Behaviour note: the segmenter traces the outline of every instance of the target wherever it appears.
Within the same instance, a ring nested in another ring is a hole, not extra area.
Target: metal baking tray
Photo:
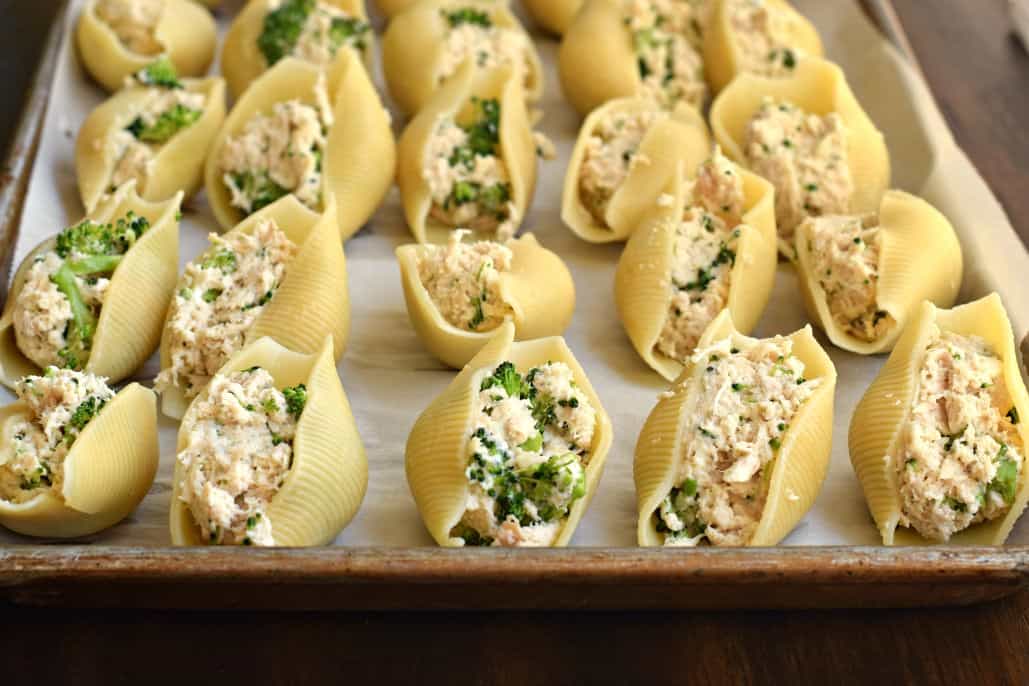
[[[504,550],[415,548],[199,549],[70,545],[19,545],[0,548],[0,602],[25,606],[307,610],[474,609],[631,609],[884,607],[968,604],[1003,598],[1029,586],[1029,546],[888,548],[882,547],[787,547],[744,549],[700,548],[689,552],[626,548],[575,548],[540,550]],[[28,184],[39,142],[68,9],[65,4],[54,24],[12,145],[0,187],[0,291],[5,290]],[[863,0],[862,4],[887,38],[914,63],[914,58],[889,0]]]

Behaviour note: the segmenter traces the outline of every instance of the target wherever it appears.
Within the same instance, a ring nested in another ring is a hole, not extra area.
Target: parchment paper
[[[856,94],[887,139],[893,163],[893,186],[922,195],[952,220],[961,238],[966,260],[962,302],[996,290],[1002,294],[1020,341],[1029,323],[1029,295],[1021,284],[1029,269],[1029,257],[995,198],[952,138],[924,83],[910,65],[885,41],[851,0],[795,0],[797,7],[817,24],[831,57],[843,67]],[[394,189],[366,228],[346,244],[353,311],[352,336],[339,370],[369,456],[370,482],[361,511],[336,542],[343,545],[416,546],[433,544],[421,523],[404,478],[403,457],[407,433],[420,412],[455,376],[425,351],[408,322],[393,250],[410,240]],[[524,226],[565,259],[577,286],[577,310],[565,337],[593,383],[614,423],[615,439],[599,489],[571,544],[578,546],[635,546],[635,512],[631,465],[638,431],[666,384],[638,358],[617,319],[613,299],[613,275],[621,246],[593,246],[578,239],[559,222],[560,189],[580,121],[561,94],[556,72],[557,40],[536,32],[546,71],[545,117],[539,128],[557,143],[558,159],[542,163],[535,201]],[[72,32],[78,9],[72,9],[55,79],[55,85],[27,198],[14,265],[37,243],[84,215],[74,183],[74,140],[82,120],[105,96],[78,65]],[[816,504],[786,541],[785,545],[876,544],[879,540],[848,458],[846,436],[852,410],[886,357],[864,358],[835,349],[820,335],[839,371],[831,469]],[[88,540],[106,544],[169,545],[167,525],[176,423],[161,418],[161,464],[155,484],[139,509],[127,521]],[[780,266],[775,290],[755,336],[789,333],[807,324],[792,268]],[[191,260],[206,247],[206,234],[217,228],[201,195],[186,209],[182,229],[180,263]],[[1024,517],[1009,542],[1029,543],[1029,525]],[[136,378],[148,383],[158,371],[156,354]],[[240,2],[228,2],[219,19],[223,31]],[[30,540],[0,531],[0,543],[24,543]],[[8,403],[13,396],[3,389],[0,402]],[[394,116],[398,132],[403,120]]]

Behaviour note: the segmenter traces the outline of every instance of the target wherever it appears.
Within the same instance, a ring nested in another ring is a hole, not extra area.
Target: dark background
[[[740,683],[808,683],[1029,684],[1029,592],[988,606],[931,610],[713,613],[488,613],[384,614],[352,613],[292,614],[59,611],[0,608],[0,644],[5,664],[0,683],[76,684],[249,682],[292,684],[326,682],[543,684],[547,683],[671,683],[725,681]],[[934,92],[956,136],[1003,203],[1023,240],[1029,240],[1029,57],[1009,32],[1004,0],[895,0],[895,5]],[[0,148],[6,149],[59,0],[0,0]]]

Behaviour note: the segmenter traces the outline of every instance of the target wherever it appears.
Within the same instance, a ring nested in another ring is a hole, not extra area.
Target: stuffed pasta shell
[[[286,195],[292,195],[308,208],[320,213],[333,198],[340,233],[345,240],[358,230],[378,207],[392,183],[396,152],[389,116],[358,57],[351,51],[341,51],[337,59],[325,70],[296,58],[285,57],[260,77],[235,104],[218,135],[205,164],[205,187],[214,215],[225,230],[233,227],[246,217]]]
[[[670,113],[649,100],[637,97],[614,100],[594,110],[585,120],[574,148],[565,178],[562,201],[562,220],[579,237],[591,242],[623,241],[630,235],[670,181],[680,162],[692,169],[705,159],[711,148],[706,122],[696,110],[683,104]]]
[[[716,140],[733,160],[769,180],[775,188],[777,225],[781,252],[792,260],[795,228],[807,217],[834,214],[861,214],[875,212],[890,181],[890,162],[883,136],[858,103],[838,65],[814,58],[799,62],[791,75],[780,78],[742,74],[717,97],[711,109],[710,121]]]
[[[482,71],[467,61],[462,67],[418,114],[403,132],[399,143],[397,179],[403,208],[410,230],[418,242],[444,243],[453,229],[468,228],[481,237],[490,237],[502,242],[514,235],[524,218],[535,189],[536,177],[536,143],[527,115],[520,78],[517,71],[509,67]]]
[[[428,531],[441,546],[487,545],[502,546],[564,546],[569,542],[597,487],[612,438],[612,425],[581,367],[560,337],[513,342],[515,327],[508,321],[416,421],[406,444],[406,470],[408,483]]]
[[[551,33],[560,36],[564,34],[572,23],[578,10],[583,6],[585,0],[522,0],[522,4],[535,22]]]
[[[156,348],[160,335],[161,323],[174,289],[178,257],[178,217],[181,193],[162,203],[151,203],[138,198],[132,180],[99,203],[83,220],[38,245],[24,258],[14,277],[0,321],[0,383],[13,388],[17,380],[51,366],[84,371],[109,378],[112,383],[122,380],[139,368]]]
[[[79,52],[87,71],[109,92],[120,90],[126,78],[140,71],[160,55],[166,55],[179,73],[188,77],[201,76],[206,72],[214,56],[216,37],[215,23],[208,11],[190,0],[87,0],[78,19],[76,35]]]
[[[349,333],[350,318],[346,262],[336,226],[335,207],[332,201],[321,216],[313,212],[289,195],[254,214],[230,232],[210,235],[211,247],[185,267],[167,315],[160,348],[161,368],[155,386],[162,396],[162,412],[180,420],[189,402],[198,395],[227,360],[251,341],[267,336],[292,350],[308,354],[318,352],[327,336],[332,336],[335,360],[342,356]]]
[[[820,36],[814,26],[785,0],[713,0],[708,28],[703,45],[703,52],[707,79],[713,91],[720,92],[741,72],[773,77],[790,75],[800,61],[808,57],[822,57],[823,49]]]
[[[107,385],[105,377],[51,366],[37,376],[25,376],[14,386],[18,400],[0,411],[0,524],[24,535],[62,538],[84,536],[104,530],[128,516],[142,501],[154,480],[159,458],[155,398],[153,393],[134,382],[117,393]]]
[[[890,357],[857,406],[849,428],[850,457],[884,544],[951,543],[981,545],[1002,545],[1029,501],[1029,485],[1025,464],[1029,399],[1019,367],[1012,329],[999,296],[995,294],[946,311],[925,301],[906,325]]]
[[[374,34],[369,23],[363,0],[251,0],[234,20],[227,33],[221,55],[222,69],[232,95],[237,98],[258,77],[285,57],[294,57],[321,67],[329,66],[345,48],[355,51],[368,63],[373,50]]]
[[[469,362],[506,320],[514,323],[516,340],[561,335],[571,320],[575,304],[575,290],[571,275],[559,256],[541,246],[532,233],[504,242],[487,241],[461,242],[466,231],[456,230],[446,245],[408,245],[399,247],[397,251],[408,314],[417,333],[429,350],[446,364],[459,369]]]
[[[962,270],[962,252],[955,231],[945,217],[923,200],[900,191],[892,190],[884,194],[878,213],[863,215],[830,215],[808,218],[797,228],[795,245],[802,293],[811,319],[820,326],[835,345],[855,353],[869,354],[891,350],[909,318],[916,314],[921,303],[927,300],[940,307],[949,307],[954,304],[961,284]]]
[[[684,103],[699,110],[705,103],[708,91],[704,76],[704,67],[699,48],[708,10],[707,3],[684,2],[677,0],[587,0],[565,33],[560,47],[558,67],[563,93],[582,117],[606,102],[618,98],[637,96],[649,97],[667,110]]]
[[[419,0],[375,0],[375,4],[379,9],[380,13],[384,15],[387,19],[391,19],[397,15],[417,4]]]
[[[171,540],[174,545],[313,546],[328,544],[346,527],[361,505],[367,486],[368,467],[365,451],[335,365],[332,340],[326,339],[320,349],[312,354],[295,353],[264,337],[233,356],[191,404],[179,428],[170,515]]]
[[[633,469],[638,501],[638,539],[641,546],[764,546],[778,544],[798,523],[816,499],[829,466],[836,368],[807,327],[788,336],[759,339],[746,338],[735,330],[729,311],[723,311],[706,331],[681,377],[651,412],[638,439]]]
[[[523,82],[525,97],[530,102],[538,101],[543,95],[543,71],[539,57],[530,38],[508,7],[506,2],[490,0],[423,0],[392,20],[383,38],[383,68],[389,92],[402,111],[409,115],[417,114],[442,86],[454,77],[466,61],[473,61],[479,68],[490,69],[501,67],[512,69]]]
[[[87,211],[91,211],[103,195],[134,178],[139,195],[150,201],[166,200],[182,190],[186,201],[198,188],[202,182],[204,158],[225,116],[225,87],[221,78],[180,81],[172,63],[165,57],[161,57],[136,74],[133,82],[97,108],[88,116],[79,132],[76,144],[76,170],[80,195]]]
[[[619,261],[615,278],[615,300],[623,326],[642,360],[670,381],[676,379],[687,365],[702,334],[719,313],[727,309],[740,332],[748,333],[756,326],[771,293],[777,268],[773,191],[768,182],[733,165],[716,147],[711,158],[699,166],[694,180],[687,180],[677,173],[667,193],[659,198],[655,208],[628,241]]]

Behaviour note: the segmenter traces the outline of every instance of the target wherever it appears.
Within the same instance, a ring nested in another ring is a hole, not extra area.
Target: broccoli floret
[[[482,381],[480,390],[486,390],[493,387],[500,387],[504,388],[509,397],[516,397],[527,398],[531,392],[531,388],[517,371],[511,362],[504,362],[497,366],[493,373]]]
[[[264,19],[263,29],[257,41],[258,47],[264,56],[269,66],[273,65],[281,59],[291,53],[299,38],[308,16],[315,8],[317,0],[286,0],[282,5],[268,13]]]
[[[307,391],[304,383],[299,385],[283,389],[283,393],[286,403],[288,413],[298,420],[301,415],[307,402]]]
[[[69,447],[72,445],[82,430],[96,415],[106,405],[106,400],[95,396],[91,396],[79,404],[66,424],[64,428],[64,440]]]
[[[486,293],[484,290],[481,294],[471,299],[471,304],[474,309],[473,317],[468,321],[468,327],[470,330],[474,330],[484,322],[485,316],[483,306],[486,299]]]
[[[494,150],[499,143],[500,121],[501,106],[498,99],[476,99],[472,102],[478,107],[479,115],[475,122],[464,128],[468,136],[468,146],[476,155],[485,156],[494,154]]]
[[[458,181],[454,186],[445,204],[446,206],[457,205],[459,206],[468,203],[473,202],[478,198],[479,192],[479,184],[474,182],[462,181]]]
[[[507,203],[511,200],[510,188],[509,184],[503,183],[498,183],[480,190],[478,201],[484,211],[495,216],[499,219],[505,218],[507,214]]]
[[[88,356],[96,326],[96,317],[90,308],[84,301],[78,287],[74,273],[66,262],[50,278],[60,291],[68,300],[72,313],[72,320],[66,334],[67,346],[58,355],[69,368],[78,369],[84,364]]]
[[[1013,503],[1017,488],[1017,481],[1018,471],[1016,462],[1012,459],[1007,457],[1003,457],[1007,450],[1002,450],[1000,455],[1001,459],[998,465],[994,479],[989,483],[988,490],[995,492],[1001,496],[1005,503],[1009,505]]]
[[[146,143],[161,144],[166,142],[181,130],[187,128],[196,122],[202,114],[201,110],[193,109],[181,104],[177,104],[160,114],[150,126],[145,125],[141,117],[134,119],[126,129],[137,139]]]
[[[244,172],[231,175],[232,182],[240,191],[242,195],[250,199],[250,213],[256,212],[289,194],[288,190],[280,186],[269,177],[268,172]]]
[[[179,81],[176,68],[167,56],[162,56],[135,74],[136,79],[140,84],[173,89],[179,89],[183,88],[183,84]]]
[[[237,267],[237,255],[232,251],[228,249],[221,249],[203,259],[200,263],[200,267],[206,269],[220,269],[225,275],[234,272]]]
[[[467,7],[449,11],[441,10],[441,12],[451,27],[456,27],[464,24],[468,24],[488,28],[492,27],[492,22],[488,13],[472,7]]]
[[[332,18],[329,35],[331,51],[334,55],[343,45],[348,44],[357,50],[364,51],[367,45],[365,37],[370,28],[369,24],[357,18],[343,17]]]
[[[86,220],[81,223],[68,228],[57,234],[55,250],[61,258],[67,258],[73,253],[88,255],[101,255],[116,254],[114,236],[110,224],[100,224]]]

